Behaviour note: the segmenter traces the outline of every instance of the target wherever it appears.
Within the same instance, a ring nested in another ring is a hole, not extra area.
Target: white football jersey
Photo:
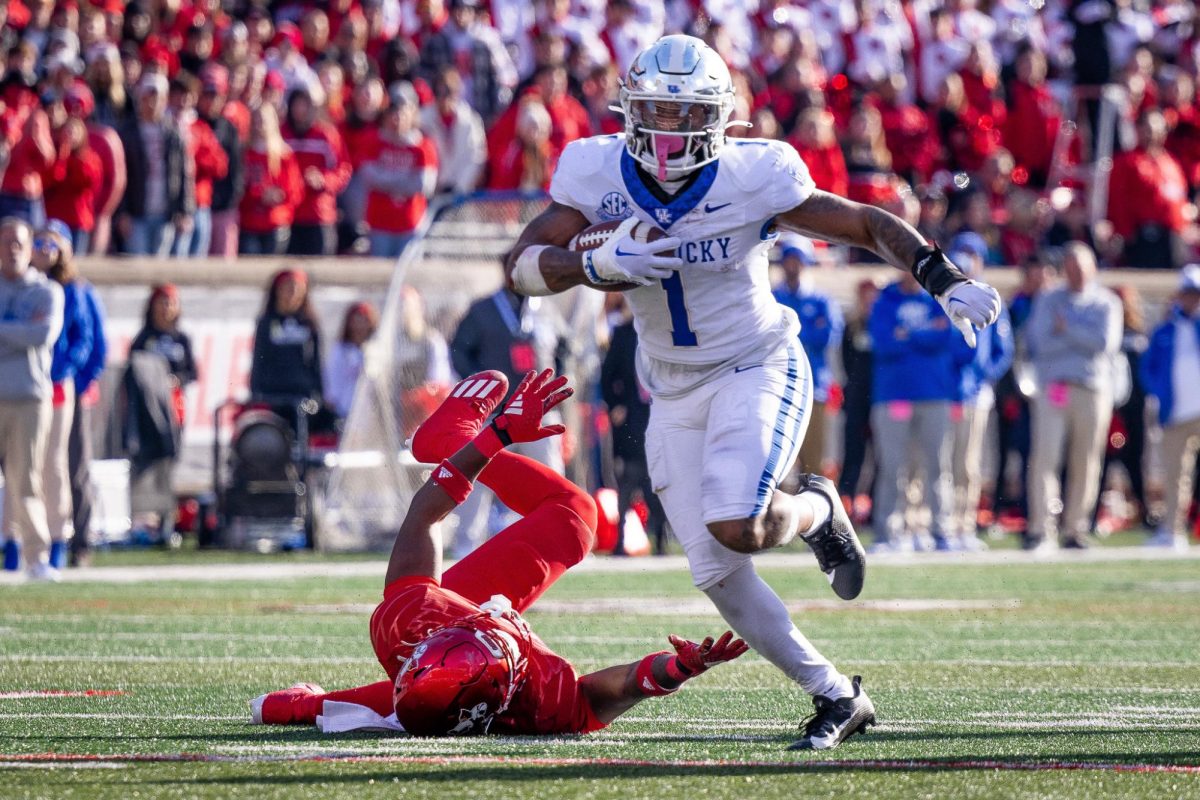
[[[553,201],[579,210],[591,223],[636,216],[682,239],[678,253],[684,264],[672,278],[626,292],[643,351],[657,360],[673,364],[700,365],[724,363],[760,349],[767,352],[798,333],[799,323],[794,313],[776,302],[770,290],[767,255],[777,237],[772,230],[775,215],[798,206],[816,189],[806,166],[792,146],[780,141],[757,139],[728,139],[717,160],[697,170],[679,193],[664,202],[626,153],[623,133],[573,141],[563,151],[549,189]]]

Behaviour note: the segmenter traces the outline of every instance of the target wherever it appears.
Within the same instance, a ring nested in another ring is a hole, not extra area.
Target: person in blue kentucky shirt
[[[1164,488],[1166,511],[1157,530],[1148,540],[1147,545],[1180,550],[1187,550],[1186,519],[1187,502],[1192,495],[1192,476],[1200,441],[1200,265],[1191,264],[1183,268],[1179,290],[1164,322],[1153,331],[1149,347],[1140,362],[1141,377],[1147,392],[1159,399],[1159,421],[1162,426],[1162,456],[1165,473]]]
[[[938,302],[922,290],[915,277],[907,275],[883,289],[873,308],[869,328],[874,345],[874,392],[871,421],[877,460],[877,476],[874,503],[875,551],[910,550],[914,542],[896,535],[896,512],[900,510],[902,477],[911,478],[910,464],[924,474],[924,500],[931,513],[931,533],[937,549],[951,549],[951,406],[960,393],[961,368],[973,359],[975,353],[954,330]]]
[[[953,529],[958,538],[950,543],[963,550],[979,550],[987,548],[977,537],[977,517],[982,487],[982,448],[995,398],[993,388],[1011,366],[1015,353],[1014,332],[1006,311],[1003,307],[997,322],[979,335],[974,357],[961,366],[956,409],[952,409],[953,435],[952,467],[954,494]],[[981,277],[984,267],[984,257],[973,248],[953,249],[960,240],[956,236],[947,256],[969,276]]]
[[[772,291],[778,302],[795,311],[801,322],[800,341],[811,365],[813,380],[813,404],[807,431],[794,472],[822,474],[822,461],[825,449],[826,408],[833,382],[828,356],[829,349],[839,347],[844,326],[843,314],[837,302],[816,288],[808,269],[818,263],[812,242],[804,237],[791,236],[782,239],[781,264],[785,279]]]

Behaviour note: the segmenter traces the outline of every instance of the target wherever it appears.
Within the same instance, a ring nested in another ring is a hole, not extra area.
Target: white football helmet
[[[716,160],[728,126],[746,123],[728,121],[734,107],[734,88],[729,70],[718,54],[702,40],[691,36],[677,34],[663,37],[636,56],[620,89],[620,109],[625,115],[626,147],[631,157],[661,180],[677,178]]]

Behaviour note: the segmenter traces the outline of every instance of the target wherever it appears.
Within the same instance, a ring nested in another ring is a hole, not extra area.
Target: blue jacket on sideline
[[[794,293],[783,284],[772,291],[778,302],[794,311],[800,319],[801,327],[799,338],[812,368],[813,380],[813,397],[816,402],[827,402],[833,381],[833,375],[829,366],[827,353],[830,347],[839,345],[844,327],[844,319],[839,305],[829,297],[819,292],[805,293],[803,289]]]
[[[1140,361],[1140,377],[1147,393],[1155,395],[1159,401],[1159,423],[1165,425],[1170,420],[1174,403],[1173,370],[1175,352],[1176,324],[1187,319],[1176,306],[1164,322],[1155,328],[1150,338],[1149,346]],[[1197,340],[1200,340],[1200,320],[1190,320],[1196,327]]]
[[[93,327],[90,310],[84,291],[78,281],[62,287],[64,298],[63,325],[52,352],[51,381],[56,384],[74,376],[84,367],[90,358],[93,339]]]
[[[1007,310],[1002,306],[1000,315],[995,323],[977,334],[977,345],[974,358],[964,365],[961,370],[960,393],[957,399],[961,401],[971,401],[977,397],[984,386],[993,385],[1004,375],[1012,364],[1015,353],[1015,341],[1013,329]]]
[[[961,367],[972,360],[974,353],[955,329],[936,300],[922,290],[910,295],[902,292],[899,283],[893,283],[882,290],[872,309],[869,328],[874,345],[873,402],[908,401],[956,401],[960,391]]]
[[[86,391],[105,369],[108,349],[105,331],[105,318],[104,309],[94,287],[88,282],[80,281],[76,284],[81,288],[83,296],[86,301],[88,313],[92,328],[91,345],[90,352],[86,361],[75,373],[75,387],[77,396]]]

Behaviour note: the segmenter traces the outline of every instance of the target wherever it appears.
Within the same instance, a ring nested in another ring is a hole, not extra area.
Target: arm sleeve
[[[0,322],[0,341],[18,347],[38,347],[54,342],[62,330],[63,320],[63,298],[61,290],[57,285],[47,285],[47,290],[39,300],[28,320]]]
[[[1121,322],[1120,309],[1115,298],[1106,298],[1104,303],[1091,306],[1082,314],[1071,314],[1068,319],[1068,323],[1061,336],[1064,343],[1069,343],[1072,350],[1089,354],[1104,352],[1114,353],[1120,348],[1121,330]]]
[[[251,395],[263,395],[263,370],[269,357],[269,351],[270,347],[268,329],[269,322],[265,316],[257,322],[253,345],[249,382]]]
[[[87,303],[80,290],[73,285],[70,290],[75,293],[74,311],[68,338],[68,358],[71,368],[71,375],[75,375],[84,370],[91,357],[94,328],[90,318],[90,311]]]
[[[1139,376],[1148,394],[1154,395],[1161,398],[1167,378],[1169,365],[1165,357],[1166,345],[1166,339],[1165,327],[1172,324],[1169,320],[1155,330],[1151,338],[1150,345],[1140,361],[1139,368]]]
[[[581,151],[582,145],[577,142],[571,142],[563,149],[552,177],[549,189],[549,194],[554,202],[574,208],[582,210],[583,205],[578,196],[578,190],[577,181],[592,170],[584,168],[583,161],[584,155]]]
[[[811,196],[816,189],[815,184],[807,167],[794,147],[786,142],[772,141],[767,146],[768,154],[755,169],[761,169],[769,181],[764,188],[762,196],[767,206],[767,213],[763,216],[768,217],[796,208]]]
[[[869,321],[869,328],[875,355],[887,358],[902,352],[905,345],[896,340],[894,330],[896,320],[895,316],[877,302],[873,308]]]

